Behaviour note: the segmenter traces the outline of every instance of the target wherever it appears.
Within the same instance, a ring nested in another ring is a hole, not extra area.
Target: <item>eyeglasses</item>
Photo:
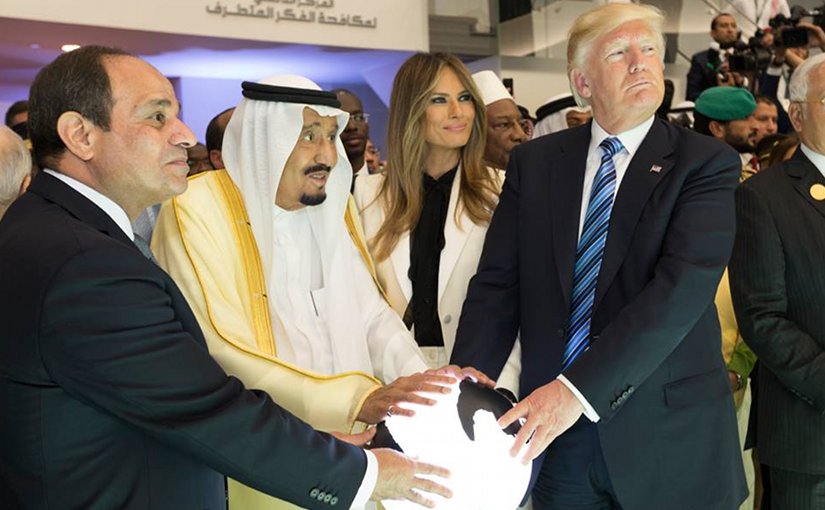
[[[369,113],[359,112],[358,112],[351,115],[350,114],[350,119],[356,122],[363,123],[368,123],[370,115]]]

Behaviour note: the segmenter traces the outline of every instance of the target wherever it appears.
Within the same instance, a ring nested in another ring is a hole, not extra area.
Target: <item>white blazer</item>
[[[452,185],[444,233],[445,245],[440,258],[438,282],[438,310],[446,352],[448,360],[454,346],[458,324],[470,279],[475,275],[482,250],[487,229],[487,225],[477,225],[464,213],[455,216],[458,200],[461,175],[460,168]],[[410,240],[408,231],[403,233],[389,257],[376,265],[378,278],[388,297],[391,306],[402,318],[412,295],[412,286],[408,274],[410,263]],[[381,174],[362,175],[356,180],[355,199],[367,239],[372,241],[384,220],[384,208],[376,198],[385,177]],[[498,386],[507,388],[518,396],[521,349],[518,340],[498,380]],[[504,172],[490,168],[491,173],[500,187],[504,179]],[[494,378],[499,374],[488,374]]]

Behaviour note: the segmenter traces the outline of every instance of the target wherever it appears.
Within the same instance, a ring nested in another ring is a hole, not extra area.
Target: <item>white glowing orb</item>
[[[440,510],[513,510],[517,508],[528,487],[532,466],[523,464],[509,453],[515,437],[506,433],[497,425],[497,418],[490,409],[500,409],[505,398],[489,389],[479,390],[479,386],[469,381],[462,388],[474,397],[469,408],[466,394],[461,409],[463,413],[470,409],[474,440],[470,439],[459,417],[460,382],[453,383],[451,393],[437,395],[429,393],[424,396],[438,401],[433,407],[404,403],[403,407],[414,410],[415,417],[391,416],[384,423],[395,441],[405,453],[421,461],[438,465],[451,470],[450,479],[434,479],[452,490],[453,496],[449,500],[430,494],[425,495],[436,502],[436,508]],[[408,501],[382,501],[386,510],[411,510],[422,508]],[[465,423],[470,424],[470,416],[465,414]],[[482,406],[475,405],[481,400]],[[497,410],[499,416],[504,412]]]

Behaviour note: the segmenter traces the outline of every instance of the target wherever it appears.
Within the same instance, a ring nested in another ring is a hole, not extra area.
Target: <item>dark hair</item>
[[[723,12],[718,14],[712,19],[711,24],[711,30],[715,30],[716,28],[717,21],[722,17],[730,17],[734,19],[735,22],[735,18],[732,13]]]
[[[800,139],[797,133],[793,133],[784,135],[776,141],[770,148],[770,152],[766,158],[762,169],[764,170],[784,161],[786,153],[791,149],[798,146],[800,143]],[[762,148],[767,150],[767,147]],[[773,136],[778,136],[778,134]]]
[[[64,112],[75,111],[104,130],[110,129],[110,115],[113,102],[112,97],[110,80],[104,64],[104,57],[125,56],[133,56],[122,49],[98,46],[86,46],[76,50],[62,54],[38,73],[30,89],[29,131],[36,163],[42,168],[52,166],[55,158],[61,155],[66,148],[57,131],[57,121]]]
[[[222,149],[222,144],[227,123],[221,124],[219,121],[220,117],[230,111],[235,109],[235,107],[230,107],[221,112],[211,119],[207,127],[205,135],[205,142],[208,153],[209,152]]]
[[[12,125],[12,121],[13,117],[21,113],[27,112],[29,108],[27,100],[21,100],[17,101],[10,106],[6,112],[5,117],[5,125],[11,127]]]
[[[754,94],[754,98],[757,104],[758,103],[762,103],[778,107],[777,104],[774,99],[773,99],[769,96],[762,94]]]

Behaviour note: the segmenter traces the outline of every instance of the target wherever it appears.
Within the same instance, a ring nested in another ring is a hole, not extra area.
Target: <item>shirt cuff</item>
[[[351,505],[353,508],[357,508],[365,506],[371,497],[376,485],[378,477],[378,463],[377,459],[373,453],[365,449],[364,451],[366,455],[367,465],[365,473],[359,489]]]
[[[584,408],[584,415],[592,422],[598,422],[600,419],[599,415],[586,399],[570,381],[565,376],[561,374],[556,378],[571,391]]]

